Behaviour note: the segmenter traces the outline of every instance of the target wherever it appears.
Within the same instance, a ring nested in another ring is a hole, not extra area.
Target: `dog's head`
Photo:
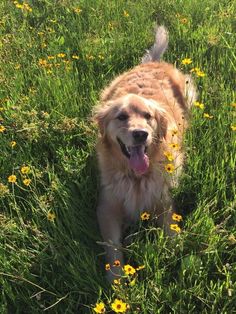
[[[110,145],[115,145],[122,157],[126,159],[136,174],[143,174],[147,172],[149,165],[150,151],[161,139],[165,137],[167,129],[167,121],[165,117],[165,110],[160,107],[156,101],[149,100],[137,95],[129,94],[113,101],[107,103],[98,109],[95,115],[95,119],[98,123],[103,140],[108,141]]]

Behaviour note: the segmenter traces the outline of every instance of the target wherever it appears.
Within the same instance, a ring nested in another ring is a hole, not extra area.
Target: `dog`
[[[160,60],[168,45],[168,31],[162,26],[156,27],[155,43],[143,56],[141,64],[115,78],[102,92],[99,103],[94,109],[94,119],[99,126],[100,135],[97,146],[97,153],[101,177],[101,188],[97,213],[99,225],[106,253],[107,262],[110,266],[108,273],[108,278],[111,282],[118,276],[122,275],[122,267],[124,263],[121,243],[124,227],[137,221],[143,212],[147,212],[158,217],[158,221],[168,235],[175,233],[170,228],[170,224],[177,224],[173,220],[174,206],[170,191],[172,187],[177,186],[184,160],[183,143],[183,135],[188,123],[188,114],[191,106],[196,97],[196,90],[191,77],[185,75],[173,66]],[[119,267],[112,264],[119,259]]]

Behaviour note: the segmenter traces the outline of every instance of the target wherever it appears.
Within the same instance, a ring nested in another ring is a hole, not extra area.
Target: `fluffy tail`
[[[164,26],[160,26],[156,28],[155,37],[155,41],[154,45],[149,49],[151,50],[147,50],[146,54],[144,55],[142,59],[142,63],[145,63],[159,61],[166,50],[168,46],[169,39],[168,32],[165,28]]]

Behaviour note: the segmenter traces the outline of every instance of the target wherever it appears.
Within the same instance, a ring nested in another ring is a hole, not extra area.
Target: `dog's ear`
[[[155,118],[157,122],[157,138],[161,139],[165,139],[167,134],[168,121],[167,117],[166,112],[164,109],[156,108],[155,113]]]
[[[103,137],[104,137],[106,133],[106,129],[108,124],[114,113],[115,109],[113,105],[109,103],[105,103],[107,104],[99,104],[95,109],[93,115],[93,121],[98,124],[99,129],[102,136]]]

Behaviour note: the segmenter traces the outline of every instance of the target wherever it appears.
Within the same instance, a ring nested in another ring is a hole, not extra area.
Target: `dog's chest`
[[[125,175],[122,173],[116,173],[113,178],[112,182],[109,186],[112,193],[116,199],[123,204],[123,207],[125,211],[125,215],[133,219],[136,219],[142,211],[152,211],[155,207],[160,201],[163,194],[164,180],[161,176],[157,174],[153,174],[149,176],[143,176],[140,178],[135,178],[131,176]]]

